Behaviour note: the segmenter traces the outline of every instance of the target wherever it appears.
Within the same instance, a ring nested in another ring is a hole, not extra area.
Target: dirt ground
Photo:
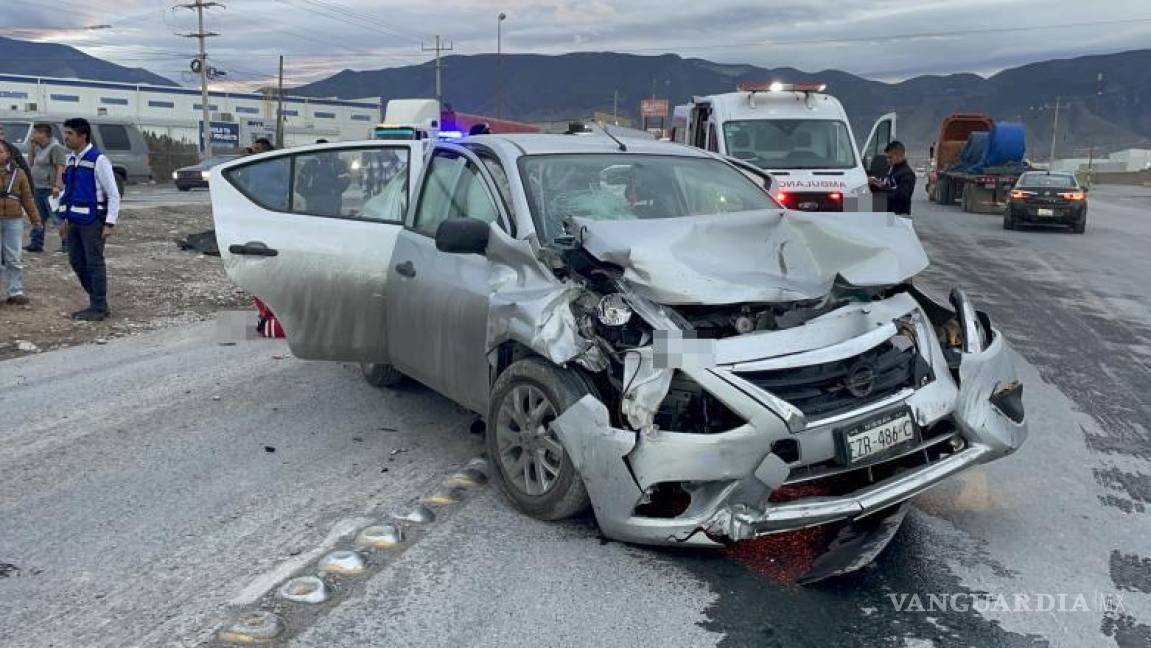
[[[208,204],[130,208],[123,210],[113,236],[107,241],[108,293],[112,317],[102,322],[76,322],[68,314],[87,306],[87,297],[69,265],[67,255],[54,253],[59,246],[59,235],[50,231],[43,254],[23,253],[26,294],[32,303],[24,307],[0,303],[0,360],[91,342],[95,342],[211,318],[217,311],[251,308],[251,298],[227,279],[219,257],[181,251],[174,240],[212,228],[211,212]]]

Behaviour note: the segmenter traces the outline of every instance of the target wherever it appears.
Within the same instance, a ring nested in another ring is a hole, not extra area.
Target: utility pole
[[[284,58],[282,54],[279,57],[279,68],[277,94],[276,123],[276,128],[275,132],[276,144],[279,148],[284,148],[284,130],[283,107],[283,89],[284,67]]]
[[[211,154],[211,134],[208,87],[208,68],[205,42],[207,38],[220,35],[213,32],[205,32],[204,25],[204,9],[218,6],[223,7],[222,3],[211,1],[195,0],[191,3],[177,6],[197,11],[198,30],[194,33],[182,34],[183,37],[197,38],[199,49],[198,57],[201,92],[202,124],[201,143],[201,159],[207,159]]]
[[[496,104],[496,119],[502,118],[503,81],[502,66],[502,23],[507,17],[506,13],[500,12],[497,18],[497,81]]]
[[[453,46],[450,41],[445,45],[442,43],[440,35],[435,35],[435,45],[433,48],[423,47],[423,51],[435,51],[435,75],[436,99],[440,106],[443,111],[443,99],[442,68],[441,53],[444,51],[449,51],[453,50]]]
[[[1061,96],[1058,96],[1056,102],[1054,116],[1051,146],[1049,170],[1053,167],[1055,161],[1056,145],[1056,138],[1058,130],[1059,120],[1059,116],[1061,101]]]

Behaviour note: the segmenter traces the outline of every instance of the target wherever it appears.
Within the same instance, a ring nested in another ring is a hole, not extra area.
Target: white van
[[[874,124],[861,156],[845,111],[837,99],[824,93],[824,84],[787,84],[774,82],[761,84],[741,84],[737,92],[692,98],[692,103],[677,108],[677,116],[686,112],[686,133],[681,142],[723,155],[746,161],[770,173],[773,179],[772,192],[787,208],[808,211],[833,211],[871,210],[868,176],[881,177],[888,172],[883,150],[896,136],[896,117],[894,113],[885,114]]]

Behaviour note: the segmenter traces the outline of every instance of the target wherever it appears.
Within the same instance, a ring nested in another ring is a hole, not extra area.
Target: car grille
[[[784,206],[790,209],[804,211],[829,212],[843,212],[843,200],[833,200],[830,193],[808,192],[806,193],[786,193],[783,200]]]
[[[790,368],[738,373],[740,377],[796,407],[810,418],[822,418],[853,410],[891,396],[906,388],[917,388],[930,380],[930,369],[917,351],[913,342],[907,337],[897,336],[865,352],[850,358],[821,364]]]

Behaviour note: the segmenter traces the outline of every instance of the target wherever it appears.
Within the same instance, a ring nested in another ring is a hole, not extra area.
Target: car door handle
[[[396,265],[395,269],[399,275],[411,278],[416,276],[416,270],[414,264],[410,261],[406,261]]]
[[[273,257],[278,255],[278,250],[269,247],[262,242],[256,241],[251,241],[245,244],[236,244],[230,245],[228,249],[230,253],[238,255],[247,255]]]

